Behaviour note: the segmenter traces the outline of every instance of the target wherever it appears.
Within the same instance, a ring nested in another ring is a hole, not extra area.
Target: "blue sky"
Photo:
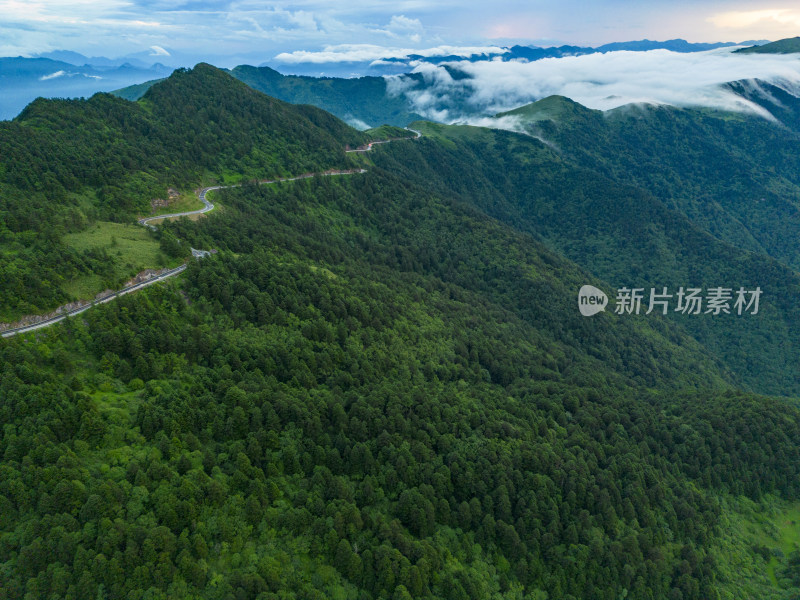
[[[170,64],[190,64],[203,60],[227,67],[243,62],[256,64],[296,52],[331,52],[347,57],[401,54],[408,50],[478,48],[517,43],[544,45],[567,43],[589,45],[636,39],[665,39],[679,37],[698,42],[776,39],[800,34],[800,9],[796,2],[654,1],[496,0],[489,2],[398,0],[389,3],[364,0],[270,2],[249,0],[223,2],[147,0],[0,0],[0,56],[30,55],[61,48],[93,56],[115,57],[140,52]]]

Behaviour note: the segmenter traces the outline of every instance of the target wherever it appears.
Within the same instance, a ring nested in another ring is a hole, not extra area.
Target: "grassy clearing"
[[[113,277],[107,280],[95,274],[85,275],[63,284],[62,289],[72,297],[79,299],[88,299],[107,288],[117,286],[139,272],[148,268],[161,268],[179,265],[180,259],[168,259],[161,250],[159,243],[146,228],[137,225],[106,222],[97,222],[81,232],[66,235],[64,239],[67,244],[79,251],[103,249],[113,261]]]
[[[773,553],[767,565],[767,574],[771,582],[777,586],[780,576],[780,572],[786,564],[786,560],[793,551],[800,550],[800,503],[791,505],[781,505],[772,507],[768,514],[755,521],[745,522],[746,531],[755,544],[768,548]]]
[[[722,534],[711,551],[724,574],[722,598],[751,598],[783,600],[790,598],[798,590],[787,588],[782,573],[792,552],[800,548],[800,502],[790,503],[769,496],[757,504],[745,498],[726,498],[722,519]]]
[[[146,257],[153,259],[158,251],[158,242],[150,235],[146,229],[138,225],[107,222],[98,222],[78,233],[66,234],[65,239],[66,243],[79,251],[102,248],[113,254],[119,254],[126,258]]]
[[[62,290],[71,297],[78,299],[88,299],[93,297],[99,292],[107,288],[106,283],[103,278],[97,275],[86,275],[61,284]]]

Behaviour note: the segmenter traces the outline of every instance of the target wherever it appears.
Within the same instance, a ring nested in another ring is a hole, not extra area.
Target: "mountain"
[[[641,52],[662,49],[680,53],[701,52],[726,47],[741,45],[733,42],[705,43],[691,43],[681,39],[674,39],[661,42],[648,40],[609,43],[596,47],[585,47],[565,45],[558,47],[542,47],[517,45],[510,47],[509,52],[500,56],[506,61],[523,59],[530,61],[539,60],[545,58],[555,58],[621,51]],[[754,42],[742,42],[745,44]]]
[[[112,68],[128,64],[141,69],[147,69],[166,62],[171,69],[179,67],[186,61],[187,57],[181,53],[170,49],[169,50],[159,47],[152,47],[151,49],[128,54],[114,58],[110,58],[102,56],[89,56],[69,50],[56,50],[35,54],[31,58],[45,58],[65,62],[77,66],[89,65],[98,68]]]
[[[766,41],[736,43],[728,42],[701,44],[676,39],[662,42],[646,40],[606,44],[598,47],[564,46],[547,48],[517,45],[499,51],[468,55],[427,55],[411,53],[401,57],[388,57],[379,61],[325,63],[289,63],[271,60],[258,67],[242,65],[233,70],[234,74],[265,93],[295,103],[308,102],[322,107],[360,128],[388,123],[403,126],[418,118],[410,107],[402,102],[402,96],[378,93],[383,75],[398,75],[408,73],[420,62],[436,65],[462,61],[515,60],[530,61],[616,51],[643,51],[665,49],[676,52],[697,52],[744,44],[762,44]],[[135,100],[145,90],[137,87],[168,75],[176,65],[186,64],[187,56],[146,51],[117,58],[91,57],[72,51],[57,50],[41,54],[34,58],[14,58],[0,59],[0,77],[4,82],[4,92],[0,108],[0,119],[12,119],[28,103],[37,97],[84,97],[99,91],[119,90],[120,96]],[[379,110],[372,100],[378,98],[386,105],[386,110]],[[286,74],[281,82],[276,69]]]
[[[103,93],[86,100],[35,100],[14,121],[0,123],[0,144],[4,149],[0,161],[1,208],[8,235],[0,295],[3,317],[8,318],[55,307],[71,299],[63,286],[64,279],[96,270],[103,258],[69,249],[55,231],[70,232],[85,228],[87,219],[122,222],[149,211],[151,200],[165,197],[168,186],[189,192],[200,183],[294,175],[323,169],[354,166],[344,152],[345,146],[358,146],[369,138],[317,108],[293,106],[256,92],[210,65],[201,64],[191,71],[180,70],[152,88],[135,104]],[[104,289],[102,281],[94,281],[94,294]],[[41,271],[38,266],[44,261],[53,265]],[[20,289],[23,275],[32,279]],[[33,244],[24,243],[33,235],[39,236]]]
[[[109,91],[137,83],[168,75],[172,69],[159,64],[144,68],[125,63],[112,66],[98,66],[84,63],[78,66],[69,62],[47,58],[0,58],[0,83],[3,87],[3,93],[0,102],[0,120],[13,118],[28,104],[38,97],[85,97],[100,91]]]
[[[731,196],[736,191],[735,180],[697,195],[688,182],[703,186],[707,179],[687,169],[671,173],[669,147],[658,150],[662,168],[647,164],[642,157],[651,156],[633,126],[638,121],[618,123],[566,99],[553,97],[523,110],[541,120],[532,122],[547,144],[533,137],[479,128],[413,124],[429,138],[436,137],[448,148],[446,159],[439,156],[441,148],[423,142],[415,146],[418,155],[392,159],[390,148],[374,159],[384,168],[401,174],[409,180],[434,187],[441,193],[452,192],[498,220],[546,242],[552,248],[596,274],[615,289],[626,287],[677,291],[681,287],[738,287],[770,289],[770,302],[758,320],[743,320],[732,314],[719,319],[687,319],[687,315],[670,311],[669,320],[696,338],[736,376],[737,384],[765,393],[794,396],[800,393],[800,379],[791,365],[800,358],[798,296],[800,284],[796,271],[753,243],[748,247],[730,222],[743,226],[730,214],[739,207]],[[642,153],[631,160],[642,159],[637,169],[626,161],[626,146],[616,139],[612,152],[602,145],[616,125],[625,133],[625,139]],[[792,208],[789,200],[771,196],[757,211],[762,223]],[[741,168],[725,156],[718,156],[705,169]],[[695,161],[711,160],[709,156],[688,155],[681,149],[684,165],[701,168]],[[791,231],[791,221],[773,227]],[[694,214],[710,204],[717,209]],[[683,175],[686,188],[674,182]],[[659,124],[657,112],[652,117],[654,126]],[[701,149],[699,134],[693,146]],[[764,345],[765,337],[772,340],[768,348]]]
[[[409,104],[403,95],[391,93],[384,77],[363,77],[350,79],[325,77],[320,78],[290,75],[283,75],[268,67],[256,67],[241,65],[230,71],[231,75],[254,89],[287,102],[314,105],[335,115],[357,129],[365,129],[385,124],[404,126],[422,117],[411,111]],[[131,100],[137,100],[153,85],[160,80],[155,80],[114,91],[115,95]]]
[[[753,44],[766,43],[765,39],[759,42],[755,41],[750,41],[737,43],[733,42],[701,43],[691,43],[681,39],[674,39],[661,42],[657,41],[646,40],[623,42],[617,42],[605,44],[594,49],[601,53],[617,51],[649,51],[659,49],[663,49],[675,52],[687,53],[694,52],[702,52],[710,50],[747,44]]]
[[[372,127],[384,124],[403,126],[422,117],[418,114],[411,112],[407,100],[401,95],[390,94],[387,82],[383,77],[363,77],[350,79],[330,78],[318,78],[282,75],[276,71],[267,67],[238,66],[231,71],[231,75],[253,88],[267,94],[295,104],[311,104],[332,113],[357,128],[366,129],[365,125]]]
[[[321,598],[567,598],[789,598],[797,594],[796,512],[800,498],[800,410],[795,399],[764,396],[757,392],[796,394],[797,273],[762,250],[744,250],[693,221],[676,200],[726,161],[678,169],[667,150],[663,175],[620,172],[633,151],[614,132],[630,130],[644,141],[673,131],[676,143],[694,148],[709,134],[762,136],[750,160],[774,160],[766,146],[790,151],[790,130],[777,126],[751,130],[728,115],[643,109],[603,116],[562,98],[551,98],[513,114],[528,133],[429,123],[414,124],[424,136],[375,145],[371,151],[346,155],[344,149],[383,132],[360,133],[321,109],[288,104],[255,91],[221,70],[202,64],[154,84],[137,103],[100,93],[88,100],[38,100],[0,130],[0,270],[3,309],[56,301],[45,293],[82,273],[110,268],[130,240],[109,241],[107,252],[69,250],[71,238],[108,231],[108,220],[128,221],[168,184],[187,190],[216,181],[243,184],[214,192],[219,209],[196,221],[183,219],[140,231],[176,259],[188,258],[190,248],[214,248],[218,253],[189,263],[184,274],[33,333],[0,339],[0,590],[4,597]],[[766,295],[759,315],[617,315],[616,288],[623,285],[763,285]],[[578,290],[589,283],[611,298],[607,311],[585,318],[577,309]],[[257,186],[251,179],[344,168],[351,174]],[[763,162],[783,177],[783,164]],[[622,155],[599,160],[610,147]]]
[[[112,95],[131,101],[136,101],[143,97],[148,90],[154,85],[164,80],[165,79],[155,79],[136,84],[110,92]]]
[[[788,54],[800,52],[800,37],[796,37],[779,40],[774,42],[739,49],[734,52],[745,54]]]
[[[548,58],[558,58],[616,51],[627,51],[640,52],[661,49],[682,53],[699,52],[748,44],[764,44],[766,40],[759,41],[706,43],[691,43],[681,39],[662,41],[643,40],[611,43],[596,47],[588,47],[569,45],[544,47],[521,45],[500,48],[496,51],[488,51],[479,53],[452,55],[436,54],[432,55],[415,53],[411,51],[401,56],[389,56],[376,60],[355,61],[349,60],[318,62],[314,60],[300,61],[295,57],[288,59],[281,55],[260,65],[278,70],[283,73],[319,77],[334,77],[349,78],[367,75],[377,76],[396,75],[410,72],[421,63],[436,65],[454,62],[482,62],[495,60],[506,61],[533,61]]]
[[[768,84],[731,84],[745,94],[749,88],[754,98],[760,89],[763,104],[772,108],[780,104],[783,128],[754,114],[731,113],[664,106],[627,106],[604,113],[587,109],[565,98],[550,98],[501,115],[517,119],[523,129],[560,148],[578,163],[603,171],[620,182],[630,182],[649,191],[664,203],[675,208],[702,229],[720,239],[749,251],[764,253],[795,269],[800,268],[800,249],[792,232],[800,215],[796,195],[800,190],[797,156],[800,131],[792,128],[800,115],[800,100],[782,90]]]
[[[76,66],[84,66],[86,65],[98,68],[109,68],[118,67],[127,64],[140,68],[145,69],[149,68],[153,64],[139,61],[132,57],[124,57],[113,59],[102,57],[89,57],[73,51],[63,50],[56,50],[35,55],[33,58],[44,58],[64,62]]]
[[[519,119],[520,126],[552,147],[566,161],[580,167],[587,167],[623,186],[633,186],[645,192],[626,202],[629,192],[617,191],[618,203],[648,218],[632,223],[629,216],[595,202],[593,206],[568,204],[545,223],[535,218],[530,224],[566,253],[610,282],[625,285],[640,279],[659,286],[672,279],[675,286],[692,277],[713,281],[736,264],[745,272],[727,277],[744,280],[769,279],[775,301],[783,307],[782,326],[749,332],[757,338],[774,334],[794,346],[794,300],[798,292],[794,275],[800,265],[795,233],[799,217],[800,180],[797,175],[800,140],[796,127],[800,104],[794,96],[771,85],[750,83],[733,86],[780,107],[784,126],[748,115],[668,107],[632,106],[606,112],[593,111],[562,97],[549,98],[503,115]],[[731,368],[761,386],[767,373],[772,373],[771,393],[797,394],[796,383],[784,388],[788,372],[781,367],[784,358],[767,358],[769,351],[759,352],[759,361],[775,362],[749,366],[749,359],[734,359],[731,353],[738,352],[730,337],[718,330],[712,336]],[[703,272],[709,252],[720,256],[719,271]],[[585,222],[586,215],[604,215],[587,230],[575,224]],[[702,324],[693,334],[707,340],[708,324]],[[517,193],[506,193],[507,197],[522,197],[521,187]],[[551,229],[554,221],[563,221],[564,226]],[[602,251],[611,240],[614,250]],[[526,171],[523,183],[535,175]],[[800,355],[800,349],[794,348],[791,355]]]
[[[404,127],[423,115],[445,122],[481,122],[498,110],[498,99],[480,90],[493,86],[491,78],[485,74],[476,77],[463,62],[441,64],[434,60],[440,70],[435,77],[416,72],[392,77],[361,77],[348,79],[332,77],[312,77],[284,75],[268,67],[237,66],[230,73],[255,89],[293,103],[308,103],[323,108],[360,129],[387,123]],[[797,92],[786,80],[769,83],[754,80],[727,83],[696,90],[697,94],[714,95],[720,105],[729,102],[751,112],[755,104],[765,109],[759,113],[766,118],[794,118],[795,113],[784,109],[779,97],[792,103]],[[504,58],[528,61],[593,54],[601,50],[571,46],[545,49],[516,46]],[[519,88],[515,93],[519,104],[536,98],[538,89],[548,89],[548,83],[543,79],[529,88]],[[141,96],[152,81],[113,92],[122,97],[134,100]],[[676,42],[671,51],[689,51]],[[719,99],[720,91],[726,89],[734,93]],[[595,98],[595,102],[606,102],[615,97],[610,95],[603,100]],[[648,50],[650,42],[641,43],[642,50]],[[772,96],[768,89],[774,89],[776,95]],[[511,101],[507,100],[499,105],[508,105]],[[613,52],[622,47],[613,46]]]

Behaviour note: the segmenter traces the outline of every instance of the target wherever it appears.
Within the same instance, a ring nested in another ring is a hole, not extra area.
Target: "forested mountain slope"
[[[800,223],[800,134],[795,127],[800,111],[799,100],[777,88],[735,85],[738,89],[771,110],[781,107],[778,113],[785,125],[753,114],[730,113],[647,105],[622,107],[605,113],[588,109],[563,97],[551,97],[502,115],[519,119],[520,126],[558,148],[567,160],[604,174],[620,183],[636,185],[685,215],[700,228],[740,248],[767,254],[794,268],[800,267],[800,241],[795,233]],[[772,96],[772,102],[756,93],[757,89]],[[792,104],[781,102],[792,99]]]
[[[322,78],[288,75],[284,75],[268,67],[256,67],[241,65],[231,70],[231,75],[255,89],[288,102],[315,105],[354,125],[368,125],[373,127],[385,124],[404,126],[422,117],[414,113],[406,97],[401,94],[390,94],[386,78],[368,76],[350,79],[340,78]]]
[[[709,598],[724,587],[714,548],[723,493],[796,496],[800,413],[777,401],[730,392],[700,348],[659,319],[642,324],[605,315],[587,321],[574,310],[574,292],[587,275],[532,240],[466,207],[376,171],[346,180],[316,180],[273,188],[249,187],[223,194],[227,210],[201,222],[167,225],[180,239],[222,248],[221,256],[192,264],[182,287],[190,304],[173,288],[149,291],[88,313],[86,322],[59,326],[32,347],[22,339],[2,343],[3,422],[12,427],[2,441],[4,531],[0,554],[11,599],[29,592],[84,597],[102,588],[110,597],[149,592],[170,597],[276,594],[357,597],[509,598],[544,590],[556,597],[617,597],[625,588],[635,597]]]
[[[577,288],[590,282],[613,296],[616,278],[653,269],[683,284],[704,284],[717,274],[733,285],[749,285],[768,275],[796,286],[795,275],[774,261],[743,253],[705,233],[652,195],[571,163],[529,135],[428,124],[421,139],[395,141],[359,155],[344,155],[343,147],[366,138],[319,111],[264,100],[225,74],[203,66],[155,86],[132,109],[142,123],[187,123],[185,161],[198,152],[197,176],[233,177],[238,166],[253,177],[297,165],[310,170],[357,164],[367,172],[261,186],[250,184],[218,192],[223,208],[200,220],[165,223],[159,233],[187,247],[219,249],[219,254],[192,262],[180,279],[130,295],[39,332],[0,341],[0,590],[7,598],[337,598],[678,599],[789,598],[798,591],[797,555],[773,553],[763,538],[728,527],[739,515],[730,507],[752,501],[763,530],[768,506],[795,507],[800,500],[800,411],[794,402],[752,394],[757,374],[712,348],[716,329],[704,337],[679,321],[602,313],[586,319],[577,310]],[[794,313],[771,298],[763,314],[740,317],[785,337]],[[58,131],[60,103],[41,103],[18,126]],[[776,360],[793,358],[759,344],[747,355],[764,367],[763,386],[777,385]],[[125,107],[124,101],[102,97],[70,107],[73,120],[96,115],[95,102]],[[65,188],[79,170],[66,155],[59,171],[42,170]],[[213,110],[233,96],[246,103],[239,111]],[[181,135],[167,130],[160,135],[179,151]],[[625,265],[623,246],[639,261],[640,272]],[[591,232],[597,260],[590,260],[584,232]],[[14,238],[20,249],[32,244],[30,236]],[[129,143],[150,144],[145,130]],[[705,259],[684,269],[685,256]]]
[[[678,210],[641,188],[624,182],[607,169],[592,169],[577,163],[573,154],[521,134],[470,127],[418,124],[427,135],[411,148],[388,147],[374,159],[383,167],[405,177],[459,197],[517,229],[534,234],[617,289],[626,286],[661,290],[666,286],[673,294],[681,287],[760,287],[765,291],[761,311],[755,318],[736,315],[687,315],[670,310],[669,318],[679,327],[692,334],[737,375],[739,383],[765,393],[796,395],[800,390],[800,380],[795,366],[800,358],[800,306],[800,279],[795,272],[763,253],[749,251],[704,232]]]
[[[13,122],[0,122],[0,282],[0,319],[50,309],[71,299],[61,283],[86,273],[107,271],[108,258],[86,251],[79,252],[64,243],[64,233],[84,231],[92,220],[125,222],[149,211],[152,198],[165,198],[168,185],[188,192],[202,184],[282,176],[353,166],[344,151],[347,145],[356,146],[369,139],[329,114],[310,106],[297,107],[260,94],[213,67],[201,64],[191,71],[181,70],[151,88],[140,101],[134,103],[100,93],[87,100],[36,100]]]
[[[414,113],[408,100],[404,95],[390,93],[386,78],[377,76],[367,76],[355,78],[315,77],[282,74],[272,68],[241,65],[230,70],[231,75],[254,89],[284,101],[296,104],[307,104],[319,107],[360,129],[388,124],[402,127],[422,117]],[[115,95],[130,100],[139,100],[150,87],[159,81],[155,80],[114,91]],[[416,75],[407,76],[416,79]]]

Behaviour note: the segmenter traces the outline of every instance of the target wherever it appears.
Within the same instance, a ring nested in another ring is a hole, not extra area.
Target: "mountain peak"
[[[537,101],[506,112],[498,113],[495,117],[521,117],[528,121],[542,121],[547,120],[558,121],[579,116],[586,116],[596,112],[566,97],[558,95],[552,95]]]

